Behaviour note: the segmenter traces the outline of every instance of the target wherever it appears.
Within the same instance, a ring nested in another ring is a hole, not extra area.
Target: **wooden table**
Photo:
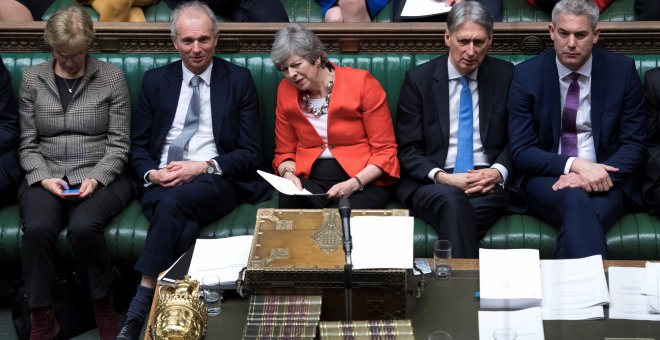
[[[439,280],[430,275],[425,276],[426,288],[422,297],[418,299],[408,296],[406,316],[412,321],[416,339],[425,339],[430,331],[442,329],[453,335],[455,340],[478,340],[478,324],[477,313],[479,309],[479,302],[473,293],[479,290],[478,270],[479,262],[475,259],[452,259],[452,277],[448,280]],[[549,340],[563,339],[602,340],[607,337],[631,337],[660,338],[660,322],[624,320],[610,320],[606,318],[602,320],[559,321],[543,321],[545,338]],[[221,316],[209,317],[207,339],[241,339],[248,309],[248,299],[228,298],[224,304]],[[605,271],[611,266],[645,267],[645,261],[626,261],[611,260],[603,262]],[[155,295],[148,321],[146,339],[151,339],[149,331],[153,321],[157,297]],[[417,284],[419,276],[411,278],[410,284]]]

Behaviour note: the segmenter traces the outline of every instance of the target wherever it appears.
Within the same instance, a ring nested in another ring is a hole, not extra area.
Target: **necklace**
[[[79,78],[75,78],[72,86],[70,88],[69,86],[66,78],[62,78],[64,81],[69,93],[73,93],[74,90],[76,86],[77,82]]]
[[[334,84],[334,75],[335,74],[331,73],[331,77],[328,84],[326,89],[327,93],[325,97],[325,100],[321,107],[316,107],[310,104],[311,95],[309,93],[305,93],[302,97],[304,104],[304,108],[305,112],[311,113],[314,117],[319,118],[319,117],[328,113],[329,102],[333,88]]]

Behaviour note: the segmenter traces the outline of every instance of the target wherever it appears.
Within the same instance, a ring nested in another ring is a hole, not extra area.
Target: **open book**
[[[219,276],[224,289],[232,288],[236,286],[236,281],[239,277],[240,272],[247,264],[253,236],[251,235],[224,238],[210,239],[198,239],[193,247],[184,254],[167,270],[162,273],[158,278],[159,284],[173,285],[176,280],[181,280],[186,274],[190,275],[193,280],[200,280],[204,276],[208,274],[215,274]]]

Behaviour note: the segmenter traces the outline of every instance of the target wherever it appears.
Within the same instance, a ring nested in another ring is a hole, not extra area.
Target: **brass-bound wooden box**
[[[259,209],[257,213],[255,231],[246,274],[246,284],[251,294],[322,295],[322,308],[321,319],[327,321],[345,320],[345,279],[344,270],[345,256],[342,240],[342,224],[337,209],[309,210],[269,209]],[[370,320],[401,319],[405,318],[406,301],[406,269],[372,269],[370,270],[354,270],[352,274],[353,320]],[[352,210],[352,216],[368,215],[377,216],[408,216],[408,210]]]

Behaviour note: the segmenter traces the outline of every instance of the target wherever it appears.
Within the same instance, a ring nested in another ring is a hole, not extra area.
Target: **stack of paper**
[[[542,311],[544,320],[579,320],[604,318],[603,305],[609,303],[610,299],[601,256],[597,255],[585,258],[560,260],[541,260],[542,296],[543,294]]]
[[[646,268],[622,267],[609,267],[609,284],[611,300],[609,311],[609,319],[647,320],[660,321],[660,314],[652,314],[648,312],[647,297],[641,293]]]
[[[197,239],[195,245],[183,255],[168,269],[161,274],[158,279],[160,284],[172,284],[177,280],[181,280],[185,274],[190,275],[192,279],[200,281],[202,277],[208,274],[214,274],[220,276],[221,284],[226,289],[230,287],[236,287],[235,283],[239,276],[240,271],[247,266],[253,235],[245,235],[225,238],[209,239]]]
[[[413,268],[413,239],[414,219],[410,216],[358,216],[350,218],[353,247],[352,253],[353,269],[390,269],[394,268],[401,269]]]
[[[540,307],[542,295],[539,253],[537,249],[510,249],[506,250],[492,249],[480,249],[479,253],[480,265],[480,304],[483,309],[518,309],[534,307]]]
[[[646,267],[644,279],[642,288],[641,293],[647,296],[648,311],[651,313],[656,314],[660,313],[660,296],[659,292],[660,278],[660,263],[655,263],[647,262]]]
[[[541,309],[537,307],[515,311],[478,311],[479,331],[479,339],[484,340],[501,339],[513,339],[540,340],[544,340],[544,330],[541,315]]]

